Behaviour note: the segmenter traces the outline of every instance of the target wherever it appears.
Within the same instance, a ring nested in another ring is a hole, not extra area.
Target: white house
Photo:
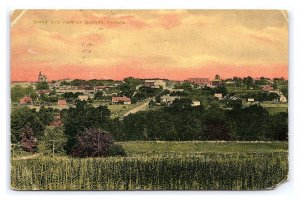
[[[222,93],[215,93],[214,96],[215,97],[219,99],[220,101],[223,97]]]
[[[251,102],[251,103],[255,101],[254,98],[249,98],[248,97],[247,102]]]
[[[165,81],[161,80],[146,80],[144,81],[144,85],[145,87],[154,88],[158,88],[162,87],[164,89],[166,88],[166,84]]]
[[[191,106],[195,107],[196,106],[200,106],[201,102],[200,104],[200,101],[192,101],[192,102]]]
[[[285,96],[281,95],[279,101],[282,103],[286,103],[287,102],[287,98]]]
[[[87,101],[89,97],[88,95],[79,95],[78,98],[80,101]]]
[[[169,104],[174,103],[172,102],[176,99],[180,99],[180,97],[179,96],[175,96],[163,95],[160,99],[161,103],[165,103]]]

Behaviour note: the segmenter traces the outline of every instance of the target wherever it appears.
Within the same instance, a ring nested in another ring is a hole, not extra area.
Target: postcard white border
[[[299,163],[300,159],[299,155],[300,149],[299,124],[294,122],[298,121],[300,100],[299,95],[296,90],[299,85],[299,57],[300,53],[299,46],[300,28],[299,24],[300,18],[300,10],[297,0],[203,0],[199,1],[195,0],[111,0],[107,1],[97,0],[74,0],[70,1],[46,0],[2,0],[0,3],[0,21],[1,26],[0,36],[0,44],[2,44],[0,59],[1,65],[0,81],[2,86],[0,91],[1,111],[1,123],[0,158],[2,158],[0,172],[0,200],[19,200],[44,201],[60,199],[76,201],[79,200],[120,200],[124,201],[143,200],[156,200],[164,199],[176,201],[185,199],[192,200],[220,200],[224,201],[245,200],[273,200],[298,200],[300,197],[300,180],[299,176],[300,170]],[[278,189],[270,191],[244,191],[242,192],[234,191],[153,191],[143,192],[139,191],[121,192],[81,191],[75,191],[71,192],[67,191],[52,192],[48,191],[14,191],[10,189],[9,184],[10,171],[9,141],[10,116],[9,114],[10,92],[9,88],[10,80],[9,53],[10,11],[16,9],[63,9],[68,9],[285,9],[289,11],[289,131],[290,135],[289,142],[290,173],[289,181],[281,185]]]

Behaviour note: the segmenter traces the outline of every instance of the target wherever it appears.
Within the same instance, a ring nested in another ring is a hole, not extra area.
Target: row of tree
[[[262,107],[255,105],[245,108],[239,107],[235,107],[231,110],[226,110],[222,109],[216,105],[205,109],[203,106],[191,107],[191,99],[184,98],[177,99],[169,106],[154,110],[140,112],[126,116],[123,120],[115,119],[110,118],[111,113],[107,106],[102,106],[94,107],[85,101],[77,101],[76,106],[71,108],[60,111],[43,107],[38,111],[24,107],[13,109],[11,119],[11,139],[13,143],[27,142],[31,140],[34,145],[33,138],[40,142],[44,142],[44,147],[49,147],[53,143],[60,143],[60,148],[55,149],[61,151],[65,150],[67,154],[82,157],[84,152],[80,152],[80,147],[85,146],[83,142],[89,142],[96,148],[100,144],[92,139],[107,139],[110,144],[113,138],[118,141],[137,140],[241,140],[278,140],[283,141],[288,139],[288,113],[278,113],[271,115]],[[60,115],[63,122],[63,126],[57,128],[48,126],[53,122],[56,115]],[[121,153],[123,149],[114,146],[113,150]],[[31,137],[27,134],[31,132]],[[89,134],[88,138],[84,137]]]

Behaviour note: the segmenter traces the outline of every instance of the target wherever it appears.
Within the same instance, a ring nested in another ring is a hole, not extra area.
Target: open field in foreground
[[[12,160],[11,165],[11,184],[12,188],[22,190],[141,190],[251,190],[268,189],[275,186],[286,179],[288,174],[288,162],[287,143],[283,142],[255,143],[250,143],[190,142],[121,142],[128,153],[127,157],[92,158],[82,159],[63,157],[39,157],[34,159],[22,160]]]

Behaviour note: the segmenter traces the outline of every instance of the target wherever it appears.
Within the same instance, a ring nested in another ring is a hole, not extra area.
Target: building
[[[50,94],[50,90],[42,89],[44,90],[38,90],[37,92],[39,96],[44,95],[49,95]]]
[[[214,86],[221,86],[222,85],[222,81],[220,77],[220,75],[215,75],[215,79],[211,81],[211,85]]]
[[[162,103],[166,103],[167,105],[172,104],[175,99],[180,99],[180,97],[179,96],[175,96],[163,95],[162,97],[161,95],[160,102]]]
[[[87,95],[79,95],[78,98],[80,101],[87,101],[89,98],[89,96]]]
[[[27,96],[24,96],[24,97],[20,99],[19,103],[21,104],[19,105],[31,105],[32,104],[32,100],[31,97]]]
[[[158,88],[162,87],[164,90],[166,87],[166,82],[162,80],[145,80],[144,83],[144,87],[154,88]]]
[[[223,97],[222,93],[216,93],[215,92],[214,97],[219,99],[220,101]]]
[[[48,80],[47,81],[47,76],[42,74],[40,70],[38,77],[38,82],[47,82]]]
[[[189,78],[188,81],[194,84],[196,84],[202,86],[206,86],[210,85],[210,81],[209,78]]]
[[[68,105],[67,104],[66,100],[64,99],[59,99],[57,103],[57,105],[64,106]]]
[[[94,91],[97,92],[98,91],[102,91],[109,88],[113,88],[110,86],[95,86]]]
[[[285,96],[281,95],[279,101],[282,103],[287,103],[287,98]]]
[[[56,115],[58,116],[55,116],[53,122],[50,123],[49,126],[58,127],[62,126],[63,125],[61,120],[61,116],[60,115]]]
[[[253,103],[255,100],[254,98],[249,98],[248,97],[247,102]]]
[[[195,107],[196,106],[200,106],[201,105],[200,101],[192,101],[192,102],[191,106]]]
[[[272,86],[268,85],[264,85],[266,86],[263,86],[262,90],[266,92],[270,92],[274,90]]]
[[[122,104],[127,105],[131,104],[131,99],[125,96],[121,97],[112,97],[112,104]]]

